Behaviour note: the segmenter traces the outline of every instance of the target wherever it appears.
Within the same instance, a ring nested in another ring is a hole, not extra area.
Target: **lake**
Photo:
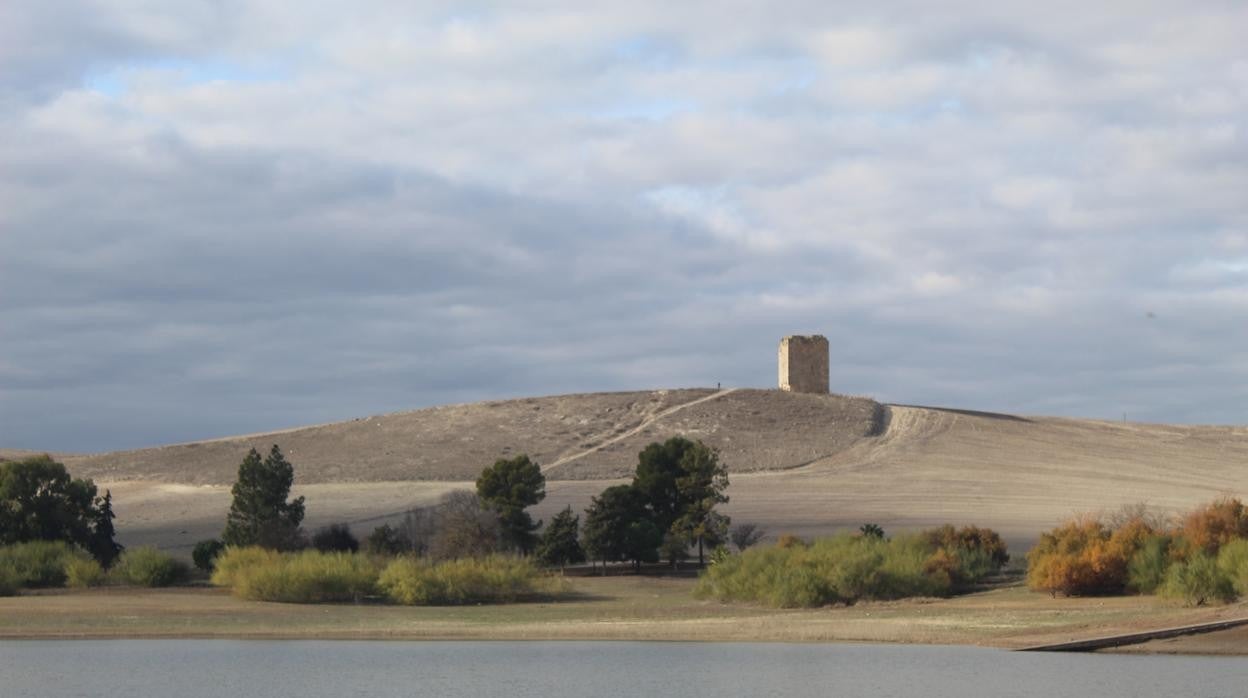
[[[0,693],[4,698],[92,696],[100,698],[199,697],[418,696],[456,697],[504,695],[509,698],[697,696],[921,696],[925,698],[1094,696],[1102,698],[1149,696],[1187,696],[1241,698],[1248,693],[1248,658],[1019,653],[969,647],[825,644],[574,642],[450,642],[154,640],[107,640],[103,641],[0,641]]]

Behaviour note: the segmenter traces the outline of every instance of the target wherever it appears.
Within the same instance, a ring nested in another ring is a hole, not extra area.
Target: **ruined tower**
[[[793,335],[782,338],[779,347],[779,388],[784,391],[825,394],[829,393],[829,345],[826,337],[819,335],[807,336]]]

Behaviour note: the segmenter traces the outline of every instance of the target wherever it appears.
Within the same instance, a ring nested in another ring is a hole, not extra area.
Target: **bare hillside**
[[[346,520],[361,533],[415,505],[433,501],[451,488],[469,488],[482,467],[498,457],[527,451],[546,468],[548,498],[533,512],[541,519],[568,505],[580,511],[605,487],[631,475],[638,451],[647,443],[681,433],[719,447],[732,475],[726,510],[735,520],[759,523],[772,533],[822,534],[872,521],[892,531],[951,522],[972,522],[999,529],[1014,548],[1030,546],[1040,531],[1077,512],[1106,511],[1141,501],[1165,514],[1184,510],[1222,495],[1248,496],[1248,427],[1154,425],[994,414],[937,408],[880,405],[865,399],[752,390],[675,390],[667,391],[564,396],[444,407],[269,434],[95,456],[63,457],[73,473],[112,488],[122,541],[186,549],[196,540],[219,533],[229,502],[229,488],[246,448],[279,442],[296,466],[296,494],[308,496],[308,527]]]
[[[719,448],[725,461],[737,472],[797,467],[851,446],[869,433],[876,404],[864,398],[806,395],[764,390],[690,390],[569,395],[449,406],[363,418],[345,422],[269,433],[97,455],[62,457],[74,474],[107,481],[136,480],[202,485],[233,483],[239,463],[250,447],[265,452],[277,442],[296,467],[298,481],[305,484],[393,481],[470,480],[497,458],[526,453],[546,468],[551,479],[593,479],[625,476],[635,468],[637,453],[648,443],[681,433]]]

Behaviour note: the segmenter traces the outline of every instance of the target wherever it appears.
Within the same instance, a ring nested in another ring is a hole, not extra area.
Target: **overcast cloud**
[[[631,2],[590,10],[582,3],[7,1],[0,5],[0,447],[101,451],[299,425],[452,402],[555,393],[709,385],[774,386],[776,342],[785,333],[824,333],[832,341],[832,389],[892,401],[1028,413],[1198,423],[1248,423],[1248,5],[1235,0],[1201,2],[895,3],[867,11],[855,3]]]

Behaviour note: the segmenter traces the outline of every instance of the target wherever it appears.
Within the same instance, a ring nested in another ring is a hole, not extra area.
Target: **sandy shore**
[[[243,601],[214,588],[60,590],[0,599],[0,637],[49,639],[169,637],[178,638],[400,639],[758,641],[797,642],[865,642],[955,644],[1013,648],[1248,615],[1248,604],[1192,609],[1149,597],[1090,599],[1055,599],[1015,586],[949,599],[921,599],[809,610],[781,610],[692,599],[692,579],[620,576],[603,578],[569,578],[574,594],[560,601],[493,606],[412,608],[375,604],[298,605]],[[1214,634],[1168,641],[1158,648],[1142,647],[1142,651],[1248,654],[1247,632],[1233,631],[1218,638]]]

